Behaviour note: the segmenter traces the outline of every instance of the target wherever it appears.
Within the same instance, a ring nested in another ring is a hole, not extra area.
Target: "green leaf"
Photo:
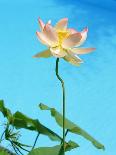
[[[79,147],[79,145],[73,141],[70,140],[66,145],[66,151],[69,151],[75,148]]]
[[[16,128],[18,129],[23,128],[34,131],[39,132],[41,134],[48,136],[51,140],[58,141],[62,141],[62,139],[59,135],[43,125],[38,121],[40,120],[30,118],[22,113],[17,111],[15,114],[12,114],[9,109],[5,107],[4,102],[3,100],[0,100],[0,110],[3,114],[5,118],[6,117],[11,125],[12,125]]]
[[[4,101],[2,100],[0,100],[0,111],[2,112],[3,116],[7,118],[9,121],[9,123],[12,119],[12,115],[11,111],[4,106]]]
[[[40,123],[39,120],[36,119],[32,119],[23,114],[22,113],[17,111],[13,116],[13,120],[12,125],[19,129],[21,128],[25,128],[26,129],[35,131],[39,132],[39,133],[47,136],[52,140],[61,141],[62,139],[59,135],[54,132]]]
[[[6,148],[1,146],[0,146],[0,155],[17,155]]]
[[[0,151],[0,155],[11,155],[5,151]]]
[[[105,149],[104,145],[103,145],[95,139],[89,134],[77,125],[70,121],[71,120],[65,119],[65,128],[69,130],[68,131],[82,136],[91,142],[95,147],[99,149],[103,149],[103,150]],[[51,108],[47,106],[46,105],[41,103],[39,106],[41,110],[49,110],[51,112],[51,116],[54,117],[57,123],[60,127],[63,127],[63,118],[61,114],[57,111],[56,112],[55,108]]]
[[[33,150],[27,155],[63,155],[63,152],[60,151],[62,146],[63,145],[55,145],[57,146],[49,147],[41,147]],[[67,142],[65,147],[67,148],[65,148],[67,152],[68,151],[69,151],[73,149],[78,147],[78,144],[74,143],[76,142],[70,141],[68,143]]]

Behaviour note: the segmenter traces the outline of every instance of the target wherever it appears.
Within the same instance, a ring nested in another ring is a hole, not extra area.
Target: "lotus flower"
[[[47,46],[47,48],[46,50],[39,53],[34,56],[36,58],[42,58],[40,57],[47,58],[53,56],[58,58],[62,58],[72,64],[77,66],[81,64],[83,61],[77,56],[81,54],[86,54],[96,49],[94,48],[79,48],[85,41],[87,37],[88,28],[84,28],[84,30],[80,32],[76,31],[76,30],[71,28],[67,28],[68,20],[67,18],[64,18],[58,21],[56,25],[54,27],[51,25],[51,21],[49,21],[45,24],[39,17],[39,20],[38,20],[41,31],[42,32],[36,32],[37,36],[41,43]]]

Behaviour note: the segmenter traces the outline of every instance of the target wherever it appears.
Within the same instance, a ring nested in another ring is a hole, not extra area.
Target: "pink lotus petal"
[[[33,56],[33,58],[47,58],[52,56],[51,52],[48,48],[47,50],[45,50],[41,52],[40,52]]]
[[[82,38],[81,38],[80,42],[78,42],[77,46],[76,44],[77,47],[83,44],[85,41],[87,37],[88,28],[86,27],[81,33]]]
[[[58,42],[58,38],[57,34],[55,30],[50,24],[46,24],[44,28],[43,33],[45,35],[47,39],[50,43],[51,44],[56,44]]]
[[[49,41],[46,37],[42,32],[36,32],[37,36],[41,43],[46,44],[44,45],[50,46],[51,45]]]
[[[78,33],[78,31],[72,28],[70,28],[68,29],[71,34]]]
[[[51,20],[50,19],[47,23],[47,24],[51,24]]]
[[[76,46],[81,39],[82,37],[80,33],[75,33],[70,35],[69,36],[69,37],[64,40],[62,44],[63,48],[70,48]]]
[[[67,28],[68,18],[64,18],[60,20],[59,20],[56,25],[55,28],[59,30],[61,30]]]
[[[45,25],[43,21],[39,18],[38,21],[40,26],[41,32],[43,30]]]
[[[97,48],[74,48],[70,50],[75,54],[86,54],[91,52]]]
[[[68,52],[67,50],[67,55],[63,57],[65,61],[66,61],[72,64],[72,65],[79,66],[80,66],[81,62],[82,64],[83,62],[77,55],[71,54],[73,53],[69,50]]]

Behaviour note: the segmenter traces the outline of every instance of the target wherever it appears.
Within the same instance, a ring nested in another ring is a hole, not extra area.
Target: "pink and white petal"
[[[63,57],[65,61],[66,61],[72,64],[72,65],[79,66],[80,66],[81,62],[82,64],[83,62],[79,57],[74,55],[70,53],[67,54],[67,55]]]
[[[67,30],[71,33],[70,34],[78,33],[78,31],[72,28],[70,28]]]
[[[55,30],[50,24],[46,24],[44,28],[43,33],[44,34],[51,44],[56,44],[58,41],[58,36]]]
[[[66,56],[64,55],[68,55],[67,54],[65,51],[58,48],[50,48],[50,50],[53,56],[56,57],[60,58]]]
[[[59,30],[66,29],[67,27],[68,22],[68,18],[64,18],[60,20],[59,20],[55,26],[56,29]]]
[[[68,37],[64,40],[62,44],[63,48],[71,48],[77,45],[78,43],[78,41],[79,43],[82,37],[80,33],[76,33],[74,34],[70,34],[69,37]]]
[[[50,40],[49,42],[49,39],[41,32],[36,32],[37,36],[41,43],[46,44],[44,45],[51,46],[52,44]]]
[[[74,48],[70,50],[75,54],[86,54],[91,52],[97,48]]]
[[[83,44],[85,41],[87,37],[88,28],[87,27],[81,32],[80,33],[82,37],[80,41],[81,42],[78,42],[77,46],[76,44],[77,47]]]
[[[41,31],[43,30],[45,25],[43,21],[39,18],[38,20]]]
[[[48,48],[47,50],[45,50],[41,52],[40,52],[33,56],[33,58],[47,58],[52,56],[51,52]]]
[[[47,23],[47,24],[51,24],[51,20],[50,19]]]

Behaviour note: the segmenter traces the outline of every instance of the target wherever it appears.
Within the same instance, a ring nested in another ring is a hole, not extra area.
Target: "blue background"
[[[116,126],[115,122],[116,116],[116,54],[116,0],[99,0],[95,1],[89,0],[80,0],[76,1],[66,0],[49,0],[45,1],[35,0],[0,0],[0,98],[5,100],[6,105],[14,112],[18,110],[34,118],[39,118],[44,124],[53,129],[60,134],[62,131],[54,122],[47,112],[41,112],[38,108],[38,104],[42,102],[56,108],[61,111],[62,100],[61,99],[61,86],[55,75],[55,58],[45,59],[33,59],[31,56],[46,48],[38,42],[35,32],[39,29],[37,20],[39,16],[45,21],[51,19],[54,25],[61,17],[69,17],[69,26],[81,30],[87,25],[89,28],[88,38],[84,46],[89,47],[97,47],[96,51],[91,54],[80,56],[86,62],[80,66],[82,67],[75,67],[62,60],[60,62],[60,73],[65,81],[66,91],[66,105],[67,117],[78,124],[106,146],[106,151],[98,150],[92,146],[92,144],[81,137],[69,134],[68,138],[76,141],[81,147],[66,154],[77,155],[116,155]],[[24,137],[21,138],[22,142],[26,142],[32,145],[36,135],[37,134],[23,130],[22,131]],[[49,144],[51,146],[58,143],[51,142],[47,137],[41,135],[37,146],[45,146]],[[3,117],[0,117],[2,121]]]

